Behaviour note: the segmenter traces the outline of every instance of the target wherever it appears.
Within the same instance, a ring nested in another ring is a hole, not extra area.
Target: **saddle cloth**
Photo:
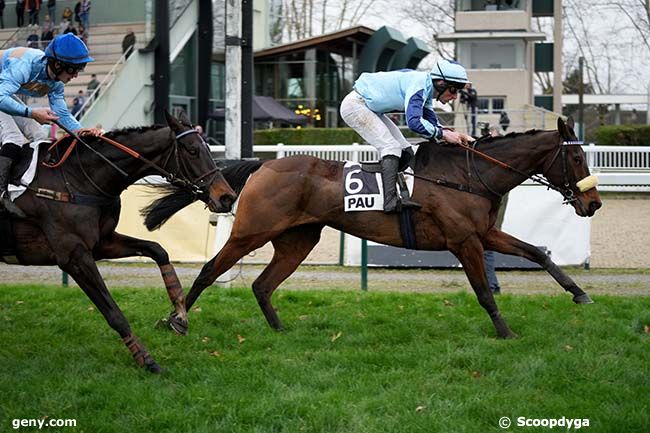
[[[42,143],[49,143],[49,141],[32,142],[27,146],[23,146],[23,148],[20,160],[16,163],[12,172],[11,181],[8,187],[9,197],[13,202],[24,193],[27,188],[35,178],[39,156],[39,145]]]
[[[380,172],[369,172],[362,169],[362,164],[355,162],[347,161],[344,166],[343,175],[344,201],[344,212],[372,211],[383,211],[383,186]],[[413,190],[414,180],[413,176],[405,175],[407,187],[412,193]],[[405,172],[412,173],[410,166]]]

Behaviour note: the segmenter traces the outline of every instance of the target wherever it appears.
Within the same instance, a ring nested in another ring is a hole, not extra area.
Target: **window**
[[[524,10],[526,9],[526,0],[456,0],[456,11],[479,11]]]
[[[471,69],[525,69],[524,60],[525,42],[522,40],[503,40],[465,40],[459,41],[457,45],[459,58],[460,63],[467,66]]]
[[[493,97],[479,97],[477,100],[477,112],[485,114],[492,113],[499,113],[504,110],[505,106],[505,97],[499,96],[495,96]]]

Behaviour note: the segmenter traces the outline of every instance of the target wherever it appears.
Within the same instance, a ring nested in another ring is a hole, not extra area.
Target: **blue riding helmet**
[[[66,33],[55,38],[50,42],[45,51],[45,55],[47,58],[69,64],[84,64],[95,60],[89,56],[89,50],[83,41],[72,33]]]
[[[449,85],[455,86],[459,89],[463,89],[466,85],[471,83],[468,79],[467,73],[464,67],[459,63],[455,61],[439,58],[429,74],[435,80],[444,80]]]

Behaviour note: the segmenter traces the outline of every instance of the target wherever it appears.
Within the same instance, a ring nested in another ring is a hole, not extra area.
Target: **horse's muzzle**
[[[237,197],[234,195],[226,193],[221,196],[218,201],[213,200],[215,199],[210,198],[207,204],[211,212],[218,213],[226,213],[230,212],[235,201]]]

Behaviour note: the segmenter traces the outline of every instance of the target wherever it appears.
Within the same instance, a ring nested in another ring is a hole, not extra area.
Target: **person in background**
[[[79,90],[78,94],[73,100],[73,105],[70,112],[78,121],[81,116],[82,114],[81,110],[85,102],[84,92],[83,90]]]
[[[505,133],[510,124],[510,120],[506,112],[505,111],[501,111],[500,116],[499,123],[504,132]]]
[[[40,141],[48,139],[46,129],[41,126],[57,120],[67,128],[82,135],[101,135],[101,131],[94,129],[84,129],[68,110],[64,97],[64,86],[78,75],[85,67],[88,62],[94,61],[84,43],[73,35],[67,34],[56,37],[44,51],[20,47],[5,50],[0,61],[0,205],[16,216],[24,217],[24,213],[7,197],[7,189],[11,168],[14,161],[20,157],[22,146],[30,142]],[[49,107],[29,107],[15,96],[42,97],[48,95]]]
[[[73,25],[72,23],[68,21],[66,29],[63,32],[63,34],[71,33],[76,36],[78,34],[77,30]]]
[[[5,28],[3,16],[5,7],[5,0],[0,0],[0,26],[3,30]]]
[[[96,74],[92,74],[91,76],[91,80],[89,82],[87,86],[87,96],[92,100],[97,98],[99,94],[99,90],[96,94],[95,91],[98,87],[100,83],[97,78]]]
[[[24,24],[25,2],[25,0],[17,0],[16,3],[16,11],[17,23],[17,27],[22,27]]]
[[[29,25],[39,26],[39,16],[41,4],[41,0],[27,0],[27,9],[29,13]]]
[[[72,21],[73,15],[73,11],[69,7],[65,7],[63,12],[62,15],[62,20],[65,21]]]
[[[82,0],[81,2],[79,15],[80,19],[80,24],[83,25],[84,29],[88,32],[89,26],[89,17],[91,6],[91,1],[89,0]]]
[[[124,37],[122,43],[122,51],[126,59],[130,56],[134,48],[136,41],[136,37],[133,30],[131,28],[127,28],[127,33]]]
[[[48,0],[47,3],[48,10],[48,14],[51,18],[53,26],[56,20],[56,0]]]

